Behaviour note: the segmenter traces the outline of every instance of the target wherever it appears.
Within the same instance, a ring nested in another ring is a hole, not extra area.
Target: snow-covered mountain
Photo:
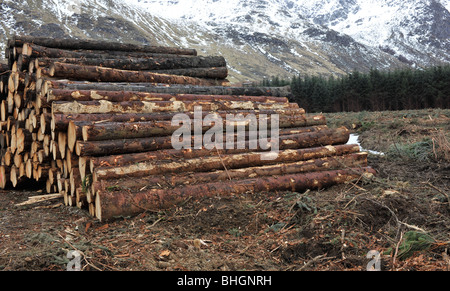
[[[4,45],[6,38],[13,33],[20,33],[45,36],[103,39],[158,45],[169,45],[196,48],[202,55],[223,55],[228,61],[231,81],[258,80],[275,75],[289,76],[295,73],[326,74],[342,74],[355,70],[366,71],[372,68],[386,69],[407,66],[421,67],[450,62],[450,0],[251,0],[37,0],[0,0],[0,45]]]

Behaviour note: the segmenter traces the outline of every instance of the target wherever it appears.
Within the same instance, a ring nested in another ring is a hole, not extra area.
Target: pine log
[[[83,191],[81,187],[80,187],[76,189],[76,204],[78,208],[83,208],[83,207],[86,203],[86,195]]]
[[[104,100],[113,102],[136,101],[251,101],[265,103],[287,103],[290,101],[285,97],[259,96],[235,95],[213,95],[191,94],[178,94],[158,93],[129,91],[107,91],[85,90],[61,89],[49,89],[47,93],[47,102],[58,101],[89,101]]]
[[[88,58],[92,58],[99,59],[97,58],[109,59],[117,57],[117,56],[122,58],[126,57],[139,58],[166,57],[174,56],[174,54],[163,53],[143,52],[124,51],[106,50],[76,50],[64,49],[52,48],[29,43],[25,43],[22,48],[22,53],[26,55],[31,58],[77,58],[81,59]]]
[[[0,165],[0,188],[4,190],[10,181],[10,173],[11,167],[3,165]]]
[[[154,161],[190,159],[202,157],[236,154],[249,152],[249,149],[217,150],[210,150],[206,149],[196,150],[183,150],[167,149],[169,150],[164,150],[127,154],[112,155],[95,157],[89,157],[90,168],[90,172],[93,172],[95,168],[102,167],[115,167],[138,163],[147,161],[148,162]],[[349,145],[344,145],[329,146],[322,148],[317,148],[294,150],[290,150],[290,154],[297,155],[301,152],[305,159],[312,159],[315,157],[338,156],[350,154],[359,152],[360,149],[358,145]],[[86,160],[86,157],[80,157],[80,159]]]
[[[100,122],[141,122],[161,120],[171,120],[180,112],[157,112],[153,113],[103,113],[81,114],[59,113],[54,113],[50,119],[52,131],[63,131],[67,130],[70,121],[91,123]],[[245,118],[248,114],[252,114],[258,117],[262,114],[269,115],[278,114],[281,116],[291,116],[291,127],[295,127],[297,123],[302,122],[306,125],[311,124],[324,124],[326,121],[323,116],[308,117],[304,117],[305,112],[304,109],[298,108],[287,108],[285,109],[263,110],[242,110],[216,111],[212,112],[208,111],[202,111],[202,118],[205,118],[207,115],[212,113],[222,118],[226,118],[227,114],[242,114]],[[47,121],[49,117],[48,115],[41,117],[41,125],[48,125]],[[190,119],[194,118],[194,112],[184,112]],[[47,131],[47,126],[46,129],[40,129]],[[280,127],[283,127],[281,122]],[[47,120],[42,120],[44,118]]]
[[[105,82],[133,82],[154,83],[177,84],[185,84],[203,86],[211,86],[218,85],[222,86],[227,85],[227,81],[223,80],[207,79],[173,75],[153,73],[146,71],[133,71],[116,69],[96,66],[89,66],[61,63],[53,63],[49,69],[45,73],[52,77],[67,78],[78,80]]]
[[[27,130],[23,128],[18,128],[16,132],[17,152],[17,153],[21,153],[25,151],[25,150],[29,150],[31,146],[33,140],[32,139],[32,134]]]
[[[70,195],[75,196],[76,194],[76,189],[80,186],[82,185],[82,181],[80,173],[78,168],[73,168],[70,172],[70,179],[69,177],[70,188],[69,193],[70,191]]]
[[[123,139],[142,138],[156,136],[167,136],[172,134],[180,128],[179,124],[164,120],[162,121],[132,122],[104,122],[88,124],[80,124],[78,128],[82,127],[82,137],[83,141],[95,141],[119,139]],[[217,119],[214,125],[202,124],[201,122],[198,127],[192,121],[191,128],[191,133],[200,128],[202,134],[216,126],[220,125],[222,129],[233,127],[234,128],[238,127],[244,129],[246,134],[251,136],[248,131],[252,128],[252,121],[261,122],[271,127],[271,115],[265,118],[261,118],[257,121],[256,117],[252,118],[243,118],[238,120]],[[73,147],[80,131],[77,132],[77,124],[73,123],[69,123],[68,131],[71,148]],[[278,125],[279,128],[291,127],[294,119],[289,116],[278,116],[279,120]],[[257,136],[259,132],[253,132],[257,135],[252,136]],[[259,124],[255,124],[255,128]]]
[[[51,80],[41,79],[37,81],[36,90],[44,95],[46,95],[49,89],[62,89],[83,90],[106,91],[132,91],[154,93],[177,94],[218,95],[268,96],[279,97],[288,97],[292,94],[291,91],[290,86],[280,87],[245,87],[203,86],[181,85],[174,84],[170,85],[165,84],[145,83],[129,83],[93,82],[66,80]]]
[[[228,76],[228,71],[227,67],[212,67],[210,68],[189,68],[179,69],[159,70],[155,70],[149,71],[155,73],[173,75],[186,76],[198,78],[217,79],[226,79]]]
[[[87,141],[89,142],[77,141],[75,149],[78,156],[93,156],[143,152],[173,148],[172,143],[172,136],[167,137],[157,137],[134,139],[95,141]],[[349,136],[349,131],[345,128],[341,128],[336,130],[326,130],[319,132],[304,133],[292,135],[280,136],[279,141],[279,148],[283,149],[302,148],[323,145],[329,145],[347,143]],[[266,145],[261,145],[259,142],[257,146],[254,150],[262,151]],[[243,148],[250,149],[248,140],[243,146]],[[191,142],[194,142],[195,136],[193,136]],[[235,149],[237,144],[234,143]]]
[[[163,57],[141,58],[135,58],[116,56],[112,58],[107,59],[103,58],[36,58],[34,61],[34,68],[45,67],[49,67],[53,63],[57,62],[75,64],[113,68],[125,70],[135,70],[146,71],[159,70],[180,69],[203,68],[226,67],[227,64],[223,56],[205,56],[187,57],[183,56]]]
[[[169,47],[133,44],[127,44],[116,42],[93,40],[77,39],[71,38],[67,39],[51,38],[28,36],[15,36],[9,39],[8,40],[8,47],[20,47],[27,43],[31,43],[45,47],[62,49],[81,50],[105,50],[131,52],[129,51],[139,52],[162,53],[166,54],[189,55],[197,55],[196,50],[177,47]]]
[[[224,168],[231,169],[256,166],[268,165],[281,162],[285,163],[290,162],[304,160],[304,155],[307,151],[297,150],[285,150],[280,151],[269,160],[264,153],[258,152],[250,152],[237,154],[221,155],[196,158],[178,161],[168,160],[147,161],[115,167],[105,167],[95,168],[93,172],[93,182],[97,181],[101,179],[113,179],[125,176],[131,176],[138,177],[168,173],[172,172],[201,172]],[[318,157],[323,157],[323,152],[329,152],[330,148],[319,148],[314,150]]]
[[[12,166],[10,170],[10,180],[12,184],[13,187],[17,187],[18,185],[28,181],[28,178],[20,174],[20,172],[19,167],[13,166]],[[21,166],[23,167],[22,164]]]
[[[266,103],[246,101],[158,101],[135,101],[113,102],[102,100],[98,101],[78,101],[80,102],[57,101],[53,102],[51,111],[53,115],[61,113],[68,114],[81,114],[104,113],[146,113],[169,112],[193,112],[196,107],[201,107],[202,111],[237,110],[261,110],[299,108],[297,103]]]
[[[3,155],[4,165],[9,166],[13,165],[14,155],[12,152],[11,147],[8,147],[4,153]]]
[[[67,141],[68,149],[73,152],[77,140],[92,141],[96,141],[105,140],[139,138],[155,136],[167,136],[173,133],[180,126],[172,125],[170,121],[159,121],[135,122],[126,120],[121,122],[106,122],[102,121],[98,122],[76,122],[70,121],[67,130]],[[307,132],[315,132],[328,128],[323,125],[307,127],[292,127],[294,123],[292,118],[283,116],[280,118],[278,135],[289,135]],[[243,136],[241,133],[234,133],[235,142],[239,142],[239,138],[248,140],[252,137],[259,137],[259,131],[252,131],[248,124],[240,123],[240,126],[245,126],[245,132]],[[262,120],[268,124],[269,129],[271,126],[271,118],[269,117]],[[203,134],[212,127],[204,125],[201,129]],[[223,120],[223,127],[230,125],[234,123]],[[194,134],[195,127],[193,125],[190,132]],[[223,139],[228,139],[231,137],[227,135]]]
[[[43,113],[40,115],[40,119],[39,123],[40,127],[40,132],[43,134],[49,133],[52,129],[51,128],[52,121],[52,117],[51,113]]]
[[[358,153],[341,156],[326,157],[310,160],[285,163],[255,167],[251,167],[235,169],[220,170],[209,172],[170,173],[166,175],[158,175],[146,176],[135,178],[129,176],[117,179],[104,179],[92,183],[92,193],[96,194],[100,189],[129,190],[156,189],[161,188],[174,187],[219,181],[236,180],[251,178],[257,178],[267,176],[278,176],[298,173],[313,172],[348,168],[367,167],[367,153],[360,152]]]
[[[352,168],[349,169],[307,173],[248,179],[236,181],[224,181],[208,183],[204,184],[192,185],[171,189],[153,189],[130,193],[130,191],[108,191],[108,189],[103,189],[97,192],[95,196],[95,216],[101,221],[106,221],[121,216],[128,216],[137,214],[149,210],[157,211],[163,209],[174,207],[178,203],[190,198],[198,199],[210,197],[227,197],[235,195],[241,195],[248,192],[285,191],[294,191],[299,192],[308,189],[319,189],[329,187],[333,185],[345,183],[358,179],[362,176],[371,177],[375,174],[374,170],[370,168]]]

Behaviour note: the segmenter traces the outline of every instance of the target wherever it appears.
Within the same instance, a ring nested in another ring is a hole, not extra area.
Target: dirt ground
[[[448,142],[450,138],[450,110],[423,110],[421,111],[326,114],[329,126],[347,126],[360,136],[362,148],[385,152],[383,156],[369,155],[369,164],[379,173],[372,181],[363,180],[318,191],[265,193],[249,193],[239,197],[206,199],[199,201],[188,200],[176,208],[165,211],[144,213],[138,216],[102,223],[90,217],[86,210],[64,206],[63,201],[55,200],[27,206],[14,206],[30,197],[42,193],[25,190],[0,190],[0,270],[65,270],[72,265],[71,250],[80,253],[81,270],[170,270],[209,271],[258,270],[285,271],[316,270],[364,270],[373,264],[373,256],[366,256],[371,250],[380,254],[380,270],[450,270],[450,163]],[[405,146],[427,141],[420,152]]]

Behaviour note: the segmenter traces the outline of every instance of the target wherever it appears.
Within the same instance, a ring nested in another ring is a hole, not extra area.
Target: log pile
[[[321,188],[355,179],[366,173],[373,174],[373,170],[367,166],[367,153],[360,152],[359,145],[347,145],[349,131],[345,128],[329,129],[323,115],[312,116],[288,100],[289,91],[285,88],[237,87],[229,85],[225,59],[217,56],[198,56],[196,50],[181,48],[148,46],[67,39],[63,40],[20,36],[9,39],[6,51],[7,65],[0,66],[1,123],[0,143],[1,149],[0,188],[16,187],[31,180],[43,182],[46,192],[62,194],[66,205],[87,209],[91,215],[101,220],[132,215],[148,210],[156,210],[174,205],[191,197],[238,195],[250,191],[300,191],[310,188]],[[187,118],[215,118],[213,123],[189,127],[190,138],[185,140],[189,148],[175,149],[173,136],[181,127],[173,121],[181,115]],[[273,138],[277,138],[279,152],[256,141],[257,134],[251,122],[253,116],[270,127],[276,115],[279,129]],[[215,136],[215,142],[222,140],[231,141],[232,147],[210,147],[202,143],[204,134],[218,124],[224,131]],[[228,116],[240,116],[242,120],[229,122]],[[243,137],[236,128],[245,128]],[[237,130],[229,135],[229,127]]]

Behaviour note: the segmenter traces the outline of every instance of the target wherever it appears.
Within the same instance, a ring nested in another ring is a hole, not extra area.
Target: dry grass
[[[443,130],[439,130],[432,138],[433,146],[433,152],[436,159],[437,160],[443,160],[449,162],[450,162],[450,142]]]

